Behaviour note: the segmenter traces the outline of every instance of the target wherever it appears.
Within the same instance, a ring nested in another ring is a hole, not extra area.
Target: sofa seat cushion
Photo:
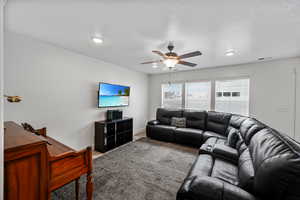
[[[206,144],[212,146],[212,147],[216,144],[226,144],[226,139],[223,138],[211,137],[207,139],[204,144]]]
[[[254,178],[255,174],[253,164],[252,159],[250,155],[249,149],[248,148],[240,155],[238,163],[239,169],[238,175],[239,179],[239,186],[247,191],[252,193],[253,192],[254,182]]]
[[[167,125],[155,125],[154,128],[158,130],[169,130],[173,131],[177,128],[176,127]]]
[[[234,185],[238,185],[238,167],[235,165],[229,162],[219,159],[216,158],[214,164],[211,174],[211,177],[213,177],[221,180]]]
[[[208,154],[200,154],[194,163],[187,177],[200,176],[209,176],[220,179],[221,180],[234,185],[238,185],[238,167],[235,165],[221,159],[215,158],[212,155]]]
[[[200,154],[194,163],[190,171],[179,189],[177,193],[177,200],[194,200],[198,199],[217,200],[255,200],[255,198],[249,193],[242,189],[238,187],[238,171],[237,166],[227,162],[219,159],[215,159],[212,155],[208,154]]]
[[[210,176],[212,168],[213,168],[214,160],[212,156],[208,154],[203,154],[199,156],[198,156],[190,170],[188,175],[187,178],[197,176]]]
[[[223,139],[226,141],[228,139],[226,137],[215,132],[209,131],[205,131],[203,134],[203,141],[205,141],[209,138],[214,137],[218,138]]]
[[[190,177],[190,179],[186,179],[182,185],[177,193],[177,200],[259,200],[256,197],[244,190],[236,186],[223,181],[216,178],[205,176],[199,176],[195,177]]]
[[[203,131],[199,129],[185,128],[176,128],[174,132],[175,136],[175,141],[182,144],[187,144],[195,146],[200,147],[202,143],[202,137]]]
[[[147,126],[147,129],[152,129],[148,131],[151,132],[150,138],[156,139],[169,142],[174,142],[174,132],[176,128],[176,127],[165,125],[157,125],[153,126]]]

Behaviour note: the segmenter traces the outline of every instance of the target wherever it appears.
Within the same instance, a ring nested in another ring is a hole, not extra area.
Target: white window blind
[[[208,82],[194,82],[186,83],[185,88],[185,108],[193,109],[206,110],[210,110],[211,108],[211,83],[210,81]]]
[[[183,90],[183,84],[179,83],[181,84],[163,84],[162,87],[162,107],[169,108],[182,108],[183,102],[182,92]]]
[[[249,79],[240,79],[238,80],[228,80],[216,81],[215,84],[215,89],[216,93],[215,98],[215,109],[216,111],[233,113],[244,115],[249,115],[249,89],[250,83]]]

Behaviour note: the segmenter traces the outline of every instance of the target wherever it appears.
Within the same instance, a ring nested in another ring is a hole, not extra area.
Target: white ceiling
[[[155,50],[166,51],[167,41],[175,41],[175,52],[182,54],[191,51],[200,50],[203,54],[202,56],[185,60],[197,63],[199,68],[254,62],[260,57],[268,57],[279,58],[300,56],[300,0],[12,0],[7,1],[5,23],[6,21],[6,30],[23,34],[99,59],[136,70],[148,73],[158,73],[165,72],[161,69],[152,69],[151,65],[140,65],[141,62],[159,58],[150,51]],[[89,38],[96,34],[100,34],[104,39],[104,44],[100,46],[94,45]],[[227,57],[224,54],[226,50],[232,48],[238,52],[235,56]],[[179,67],[180,70],[195,69],[187,67]]]

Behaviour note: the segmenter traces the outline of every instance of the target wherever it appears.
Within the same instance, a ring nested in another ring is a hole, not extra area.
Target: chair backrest
[[[40,129],[34,129],[31,124],[24,122],[26,123],[21,123],[22,127],[26,130],[30,132],[34,133],[38,135],[46,136],[47,131],[46,127],[44,127]]]

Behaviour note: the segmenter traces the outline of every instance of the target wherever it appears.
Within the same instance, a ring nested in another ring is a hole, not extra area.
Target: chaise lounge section
[[[286,135],[271,128],[255,119],[238,115],[224,113],[200,111],[180,110],[170,110],[159,108],[157,111],[157,119],[148,123],[147,128],[147,136],[154,139],[160,139],[165,141],[185,144],[200,147],[198,156],[178,191],[176,200],[259,200],[263,199],[286,200],[293,200],[300,199],[300,144],[295,141]],[[171,120],[176,112],[176,117],[186,117],[186,128],[177,128],[171,125]],[[160,127],[157,133],[156,125]]]

